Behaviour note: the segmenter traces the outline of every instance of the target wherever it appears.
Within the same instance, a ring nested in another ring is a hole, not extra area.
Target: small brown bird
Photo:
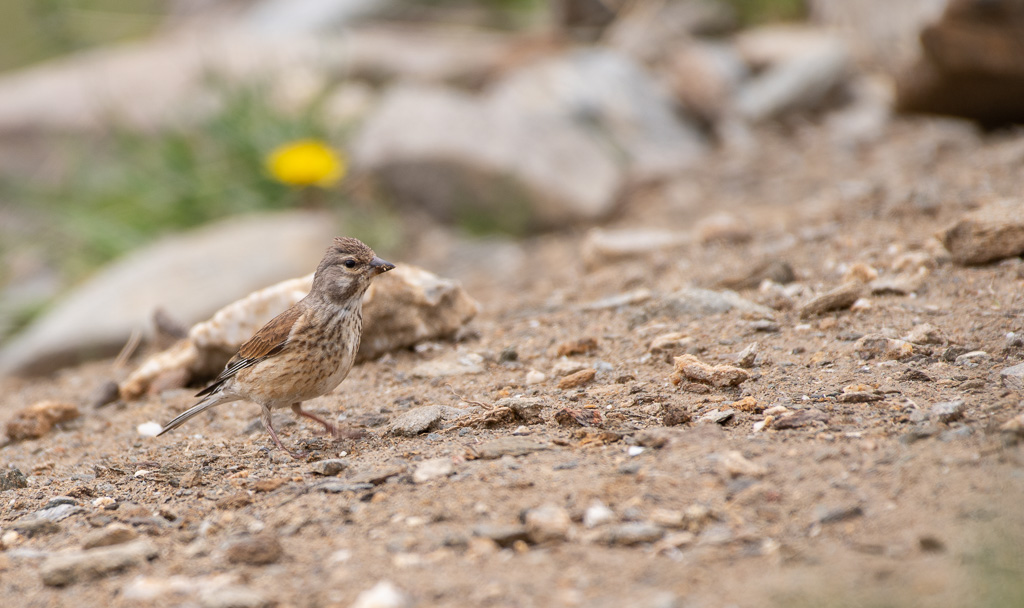
[[[293,412],[321,423],[328,432],[337,435],[337,430],[331,423],[302,409],[301,402],[329,393],[342,382],[352,367],[362,335],[362,298],[372,279],[383,272],[393,269],[394,265],[377,257],[368,246],[356,239],[337,237],[315,271],[311,291],[301,300],[270,321],[242,346],[214,382],[197,394],[201,401],[169,422],[158,435],[176,428],[197,414],[217,405],[243,399],[260,404],[262,422],[275,444],[295,458],[305,457],[304,453],[285,449],[272,425],[271,410],[289,405]]]

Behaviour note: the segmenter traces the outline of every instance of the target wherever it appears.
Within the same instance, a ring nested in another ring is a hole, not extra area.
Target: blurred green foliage
[[[733,7],[741,25],[750,25],[769,22],[799,20],[805,18],[807,14],[806,0],[724,0],[725,3]]]
[[[134,38],[151,32],[164,16],[162,0],[0,0],[0,71],[17,67],[73,51],[101,44]]]
[[[329,130],[321,119],[317,101],[301,111],[287,113],[276,110],[269,101],[269,88],[261,85],[219,90],[219,109],[199,124],[153,133],[117,129],[100,144],[69,142],[67,175],[51,184],[23,182],[5,184],[11,200],[30,206],[33,215],[43,215],[59,251],[54,252],[64,272],[72,279],[162,234],[177,231],[237,213],[305,206],[340,206],[345,197],[342,189],[294,188],[275,181],[265,172],[266,155],[280,144],[300,137],[339,141],[343,133]]]

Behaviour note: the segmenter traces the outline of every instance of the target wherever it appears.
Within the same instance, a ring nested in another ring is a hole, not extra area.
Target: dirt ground
[[[473,244],[432,229],[397,256],[461,280],[483,309],[458,343],[440,342],[358,366],[338,390],[307,405],[364,432],[363,438],[331,441],[285,412],[275,417],[285,443],[312,450],[308,461],[295,461],[271,448],[251,403],[225,405],[160,439],[139,436],[138,424],[166,421],[193,402],[191,389],[91,409],[86,405],[97,386],[121,373],[107,360],[64,371],[52,378],[0,380],[3,415],[47,398],[77,403],[84,415],[45,436],[0,447],[0,464],[25,472],[29,486],[0,492],[0,596],[5,606],[349,606],[379,581],[390,581],[402,597],[362,596],[360,606],[923,606],[1024,606],[1024,447],[997,429],[1022,411],[1022,396],[1000,385],[999,371],[1024,360],[1020,337],[1024,324],[1024,264],[1018,259],[970,269],[950,263],[932,241],[933,235],[982,202],[1024,192],[1024,136],[980,133],[961,123],[931,119],[897,119],[881,139],[861,145],[837,141],[824,126],[808,124],[760,132],[753,148],[720,151],[672,184],[631,193],[621,214],[604,227],[688,229],[704,216],[724,211],[751,227],[749,239],[708,240],[633,258],[584,261],[585,231],[541,236],[524,243]],[[733,311],[702,316],[669,311],[661,297],[689,286],[714,288],[723,277],[742,275],[764,260],[788,261],[797,274],[791,298],[748,287],[739,293],[751,301],[781,307],[770,316]],[[59,587],[43,583],[54,553],[80,549],[88,534],[120,521],[152,545],[154,558]],[[802,320],[797,307],[812,295],[839,286],[850,265],[864,263],[891,277],[901,261],[914,260],[930,274],[912,295],[866,295],[866,303]],[[517,396],[540,399],[542,421],[531,424],[491,410],[490,424],[450,426],[407,438],[386,432],[394,418],[420,405],[471,406]],[[734,389],[673,384],[671,356],[648,351],[653,338],[675,331],[685,334],[689,351],[708,364],[731,364],[749,343],[760,344],[750,379]],[[922,322],[934,325],[945,339],[901,359],[861,358],[854,344],[864,334],[904,335]],[[482,355],[484,372],[423,379],[412,372],[424,360]],[[63,495],[70,515],[47,528],[21,525]],[[560,374],[575,368],[596,369],[593,381],[560,390]],[[653,295],[614,307],[586,306],[604,298],[647,289]],[[933,404],[963,400],[962,418],[946,422],[932,414]],[[559,347],[590,337],[597,348],[560,359]],[[880,401],[844,402],[843,388],[855,385]],[[317,460],[342,458],[336,478],[317,474]],[[420,462],[440,458],[440,477],[416,476]],[[780,425],[779,405],[797,413],[803,424]],[[954,358],[979,349],[988,357]]]

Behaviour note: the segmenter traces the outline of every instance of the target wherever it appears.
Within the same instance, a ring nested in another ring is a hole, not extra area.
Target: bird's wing
[[[237,353],[227,364],[225,368],[211,384],[198,393],[197,397],[205,396],[214,392],[218,389],[229,379],[236,375],[239,370],[250,367],[279,353],[287,346],[289,337],[296,322],[302,314],[304,308],[300,305],[294,305],[274,318],[265,325],[252,337],[241,345]]]

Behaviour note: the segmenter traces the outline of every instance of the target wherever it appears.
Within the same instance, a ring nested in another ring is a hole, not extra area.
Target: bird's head
[[[313,291],[332,301],[340,303],[355,297],[361,298],[373,277],[393,269],[395,265],[376,256],[372,249],[357,239],[349,237],[336,237],[326,252],[315,273],[313,283]]]

